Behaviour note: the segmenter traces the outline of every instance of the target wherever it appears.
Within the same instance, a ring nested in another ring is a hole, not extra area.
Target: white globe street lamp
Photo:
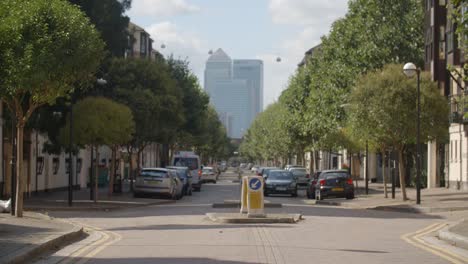
[[[406,63],[403,68],[403,71],[406,76],[410,78],[414,76],[418,71],[418,69],[415,64],[411,63]]]
[[[414,64],[410,62],[405,64],[403,68],[403,71],[406,76],[410,78],[417,74],[417,136],[416,141],[417,147],[416,170],[417,170],[416,179],[416,203],[419,204],[421,203],[421,182],[420,184],[421,178],[421,155],[420,132],[420,111],[421,113],[420,106],[420,74],[421,70]]]

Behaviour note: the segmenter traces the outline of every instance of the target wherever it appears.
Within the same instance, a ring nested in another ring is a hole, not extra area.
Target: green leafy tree
[[[16,172],[17,178],[16,215],[21,218],[23,211],[23,203],[24,179],[22,171],[23,163],[23,131],[28,120],[36,109],[42,105],[53,104],[57,98],[65,96],[75,89],[83,87],[92,77],[101,60],[104,45],[94,27],[90,24],[88,18],[77,8],[61,0],[34,0],[30,1],[10,0],[0,1],[0,67],[0,96],[5,104],[15,115],[17,128],[17,153]]]
[[[82,147],[89,146],[92,151],[96,151],[96,161],[99,161],[99,147],[104,145],[111,146],[114,152],[116,146],[124,145],[132,140],[132,136],[135,131],[135,124],[133,119],[133,115],[129,107],[106,98],[102,97],[89,97],[80,101],[72,107],[74,112],[73,121],[73,142]],[[69,137],[70,121],[68,118],[66,126],[60,132],[63,143],[69,142]],[[97,202],[97,184],[98,182],[95,178],[95,193],[94,198]],[[112,188],[114,179],[113,173],[111,173],[110,182],[110,188]],[[98,175],[98,162],[96,162],[96,171],[95,175]],[[116,167],[114,158],[112,168]],[[112,189],[109,190],[112,194]]]
[[[308,59],[304,69],[299,69],[291,80],[287,90],[283,94],[281,99],[287,106],[292,115],[294,124],[298,129],[298,135],[304,136],[311,148],[324,149],[328,150],[336,147],[335,141],[330,139],[330,135],[338,135],[340,128],[346,124],[346,112],[342,105],[347,104],[349,94],[358,76],[374,69],[379,69],[388,63],[400,63],[410,61],[420,64],[422,60],[423,48],[423,12],[418,1],[407,0],[401,1],[355,0],[349,2],[348,12],[345,17],[334,22],[329,35],[322,37],[322,44],[312,57]],[[295,138],[301,140],[300,136]]]
[[[209,97],[201,88],[199,84],[198,78],[191,72],[188,61],[177,60],[172,57],[168,59],[168,63],[170,74],[176,83],[177,87],[181,88],[182,104],[182,109],[185,120],[179,128],[177,132],[177,137],[175,140],[178,148],[185,149],[190,149],[194,147],[199,147],[205,143],[204,137],[205,133],[204,129],[205,121],[210,110],[208,106],[209,102]]]
[[[106,44],[106,49],[112,57],[124,57],[125,51],[128,47],[129,43],[128,39],[129,35],[128,29],[129,17],[124,14],[131,6],[131,0],[68,0],[69,2],[78,6],[89,18],[91,23],[95,25],[96,29],[100,32],[102,38]]]
[[[402,72],[402,64],[390,64],[379,70],[364,75],[357,83],[351,94],[349,110],[350,114],[349,122],[351,133],[369,142],[375,149],[383,150],[388,147],[394,147],[399,152],[399,171],[403,200],[407,199],[405,187],[405,164],[403,158],[405,147],[416,142],[416,124],[417,116],[416,105],[417,97],[416,80],[407,78]],[[430,73],[421,73],[421,137],[422,141],[441,140],[447,136],[448,116],[449,111],[447,101],[439,92],[436,84],[431,81]]]
[[[184,120],[181,90],[176,84],[175,80],[171,76],[168,66],[165,61],[159,60],[154,61],[139,59],[123,59],[117,58],[112,60],[107,77],[108,81],[107,89],[112,91],[111,95],[113,99],[130,107],[134,115],[136,124],[136,130],[133,139],[128,146],[128,150],[131,155],[136,152],[138,158],[147,145],[153,142],[157,142],[163,144],[169,144],[180,127]],[[138,159],[137,166],[140,164]],[[131,170],[133,173],[133,166]]]

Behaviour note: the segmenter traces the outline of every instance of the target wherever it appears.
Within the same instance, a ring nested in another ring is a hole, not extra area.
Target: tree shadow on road
[[[200,230],[213,229],[246,228],[253,228],[258,227],[258,225],[246,224],[222,224],[224,225],[216,224],[209,224],[195,225],[173,224],[167,224],[163,225],[155,225],[133,226],[129,226],[112,228],[107,230],[118,231],[131,231],[140,230],[144,231],[157,230]],[[268,225],[268,227],[277,228],[289,228],[292,226],[282,225]]]
[[[167,263],[174,264],[232,264],[259,264],[259,262],[243,261],[223,260],[211,258],[183,257],[156,257],[152,258],[148,257],[136,258],[119,258],[88,258],[80,259],[80,262],[92,264],[102,264],[106,263],[121,264],[126,264],[130,263],[135,264],[169,264]],[[52,257],[50,263],[55,263],[60,260],[53,261],[56,259]]]

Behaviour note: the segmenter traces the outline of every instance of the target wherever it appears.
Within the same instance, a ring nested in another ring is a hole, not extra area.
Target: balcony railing
[[[450,119],[450,123],[468,124],[468,94],[462,93],[464,94],[460,94],[454,95],[449,96],[450,114],[449,121]]]

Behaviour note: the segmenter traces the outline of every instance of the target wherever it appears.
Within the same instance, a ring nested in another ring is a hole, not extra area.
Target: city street
[[[221,176],[217,184],[205,184],[200,193],[196,193],[172,204],[134,208],[110,212],[53,212],[53,216],[65,218],[71,221],[89,226],[91,234],[87,239],[66,248],[45,259],[40,263],[56,263],[63,260],[67,263],[230,263],[339,263],[343,261],[347,263],[447,263],[444,259],[416,247],[404,241],[401,237],[406,234],[414,232],[445,220],[437,216],[366,210],[344,209],[306,204],[304,194],[296,198],[288,197],[267,197],[267,201],[283,203],[283,208],[267,209],[267,213],[302,213],[306,219],[296,224],[251,224],[247,225],[217,224],[206,219],[205,212],[233,212],[238,209],[212,209],[211,204],[239,198],[239,185],[231,181],[237,177],[229,173]],[[65,258],[68,254],[75,258]]]

